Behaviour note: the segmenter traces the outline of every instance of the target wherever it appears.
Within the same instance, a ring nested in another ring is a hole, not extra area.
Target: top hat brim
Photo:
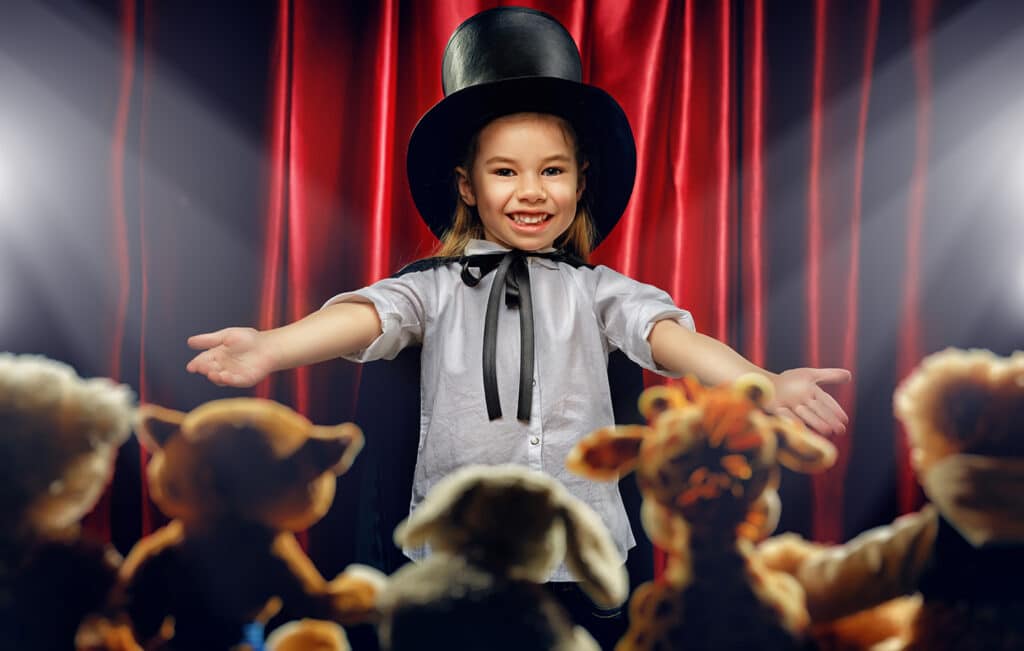
[[[522,77],[475,85],[452,93],[429,110],[418,122],[410,138],[407,156],[407,173],[414,202],[422,217],[433,233],[440,238],[451,225],[456,202],[455,167],[461,164],[472,136],[490,121],[501,116],[524,112],[550,113],[565,118],[574,128],[588,165],[585,174],[589,209],[596,233],[595,246],[607,236],[624,212],[633,188],[636,171],[636,149],[632,131],[624,111],[608,93],[594,86],[555,77]]]

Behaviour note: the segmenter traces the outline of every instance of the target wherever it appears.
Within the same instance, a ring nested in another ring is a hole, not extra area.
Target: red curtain
[[[729,343],[754,362],[777,371],[798,365],[843,366],[857,372],[863,314],[858,303],[865,261],[861,250],[866,157],[880,20],[880,0],[841,4],[812,0],[796,9],[766,6],[766,1],[597,0],[523,3],[555,15],[580,44],[586,82],[603,87],[620,101],[634,129],[639,153],[637,184],[623,219],[592,259],[666,290],[695,316],[698,329]],[[449,35],[464,18],[499,3],[476,1],[329,3],[277,0],[267,44],[266,119],[261,144],[266,156],[266,183],[259,191],[260,259],[249,290],[256,295],[251,322],[266,329],[313,312],[334,292],[365,285],[428,253],[436,242],[417,216],[405,182],[405,145],[417,118],[441,98],[439,63]],[[110,357],[114,375],[125,375],[121,335],[133,309],[147,315],[147,286],[161,270],[143,259],[134,278],[127,249],[146,251],[145,198],[138,202],[139,229],[125,229],[123,148],[131,95],[146,87],[146,21],[135,14],[159,15],[160,7],[122,0],[122,82],[112,161],[116,249],[124,284],[143,287],[137,306],[122,299]],[[890,281],[905,287],[899,373],[905,373],[920,356],[916,296],[929,141],[929,31],[933,0],[914,0],[910,20],[891,29],[906,32],[913,45],[917,155],[903,175],[912,185],[910,204],[902,211],[907,245],[904,275]],[[255,393],[288,402],[318,421],[326,414],[349,414],[358,384],[358,367],[333,363],[282,374],[261,385]],[[810,534],[825,541],[844,537],[843,506],[851,448],[858,441],[857,381],[834,392],[851,416],[851,434],[836,440],[842,454],[835,468],[808,483]],[[149,389],[146,338],[140,334],[138,381],[142,399],[182,403],[173,388]],[[916,504],[901,442],[895,445],[905,510]],[[802,69],[782,72],[771,64],[789,55],[803,62]],[[853,88],[853,109],[832,109],[832,100]],[[136,101],[133,109],[143,113],[131,127],[143,130],[148,102]],[[172,237],[173,225],[162,225],[161,238]],[[142,24],[142,52],[133,49]],[[797,83],[808,92],[788,96]],[[786,108],[796,111],[797,122],[786,118]]]

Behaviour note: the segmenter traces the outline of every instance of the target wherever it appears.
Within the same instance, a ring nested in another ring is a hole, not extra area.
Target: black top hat
[[[597,234],[595,245],[607,235],[622,215],[632,191],[636,168],[636,147],[629,123],[620,105],[604,90],[582,83],[580,54],[569,32],[552,17],[539,11],[518,7],[500,7],[476,14],[457,27],[446,46],[442,64],[442,81],[445,97],[420,119],[410,138],[407,156],[407,172],[414,201],[425,222],[438,238],[450,226],[456,202],[454,168],[461,163],[473,135],[494,118],[520,112],[550,113],[564,118],[572,123],[589,166],[586,173],[588,204]]]

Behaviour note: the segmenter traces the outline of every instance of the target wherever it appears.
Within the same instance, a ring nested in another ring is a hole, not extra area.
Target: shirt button
[[[532,445],[537,446],[540,442],[540,438],[535,436],[530,439],[531,446]]]

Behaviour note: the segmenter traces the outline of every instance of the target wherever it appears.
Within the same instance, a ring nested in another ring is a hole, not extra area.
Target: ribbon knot
[[[507,308],[519,310],[520,334],[520,365],[517,420],[529,422],[532,409],[532,396],[535,353],[534,348],[534,322],[530,278],[527,257],[536,257],[565,262],[578,266],[583,262],[561,251],[540,253],[512,250],[507,252],[463,256],[461,277],[466,286],[475,287],[489,272],[496,271],[487,301],[483,340],[483,377],[485,397],[489,420],[501,418],[502,414],[497,386],[496,351],[500,294],[504,292],[504,302]],[[478,274],[470,273],[471,268],[478,270]]]

